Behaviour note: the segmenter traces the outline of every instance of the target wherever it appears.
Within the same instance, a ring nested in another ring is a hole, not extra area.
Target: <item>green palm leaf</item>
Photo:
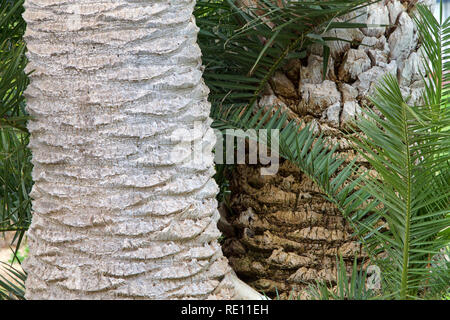
[[[0,234],[9,231],[16,232],[13,241],[18,249],[31,220],[31,201],[29,194],[32,185],[31,172],[31,154],[27,147],[28,141],[28,134],[26,128],[28,117],[25,112],[25,100],[23,93],[28,83],[28,77],[24,70],[27,63],[25,55],[25,45],[22,37],[26,27],[21,15],[23,11],[23,1],[0,0]],[[13,280],[17,274],[13,269],[8,269],[9,279],[0,278],[0,290],[15,289],[10,293],[17,298],[22,297],[19,292],[20,286]]]
[[[441,232],[450,226],[450,167],[449,163],[450,145],[449,123],[450,117],[445,94],[448,84],[444,84],[448,56],[444,53],[445,40],[450,31],[447,21],[439,23],[427,8],[419,6],[416,21],[423,42],[426,73],[423,78],[426,85],[424,93],[425,104],[421,106],[409,106],[401,93],[397,79],[392,76],[387,76],[371,100],[382,116],[370,110],[365,112],[366,116],[358,121],[357,126],[361,131],[355,142],[360,153],[366,158],[376,171],[379,176],[369,178],[364,187],[368,193],[383,205],[382,209],[374,212],[375,219],[384,223],[384,228],[371,234],[366,240],[372,248],[382,248],[387,254],[387,258],[379,258],[377,262],[383,269],[383,274],[391,296],[405,299],[425,295],[428,287],[440,285],[442,291],[447,289],[440,283],[429,281],[439,271],[431,269],[431,258],[449,243],[449,236]],[[363,221],[357,221],[359,231],[362,235],[371,231],[372,226],[365,225]]]
[[[25,300],[25,286],[26,274],[24,271],[14,267],[0,261],[0,269],[4,270],[4,275],[0,275],[0,300]]]

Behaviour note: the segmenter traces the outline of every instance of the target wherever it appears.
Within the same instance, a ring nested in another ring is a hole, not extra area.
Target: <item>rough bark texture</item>
[[[254,166],[238,166],[231,179],[231,202],[233,211],[227,218],[233,229],[224,243],[224,252],[237,274],[258,290],[263,290],[270,296],[274,296],[277,289],[283,299],[291,293],[306,298],[304,290],[307,285],[315,280],[335,280],[335,259],[338,252],[342,254],[350,266],[355,255],[362,258],[359,245],[350,238],[351,230],[338,211],[323,198],[317,186],[290,163],[284,161],[277,176],[260,176],[260,171]],[[282,72],[276,74],[259,103],[261,108],[276,105],[289,112],[289,117],[314,123],[316,129],[326,136],[331,145],[340,144],[339,153],[352,159],[356,156],[348,140],[343,137],[346,125],[361,113],[361,109],[368,106],[367,98],[373,91],[380,78],[389,72],[397,76],[405,97],[410,96],[410,104],[418,103],[423,85],[420,74],[418,35],[410,15],[416,1],[380,1],[357,14],[364,13],[355,22],[393,25],[356,30],[343,29],[331,31],[329,36],[347,39],[352,43],[342,41],[330,43],[331,56],[325,82],[322,78],[322,47],[312,47],[308,59],[291,61]],[[366,163],[359,162],[363,169],[368,167]],[[431,1],[419,1],[428,5]]]
[[[34,118],[29,124],[33,157],[33,220],[28,235],[31,255],[25,262],[27,299],[49,299],[230,298],[234,294],[228,265],[216,240],[220,234],[216,226],[218,214],[215,196],[218,189],[211,177],[214,173],[212,151],[215,138],[210,128],[208,90],[202,80],[200,51],[196,43],[197,29],[192,14],[194,1],[186,0],[165,1],[27,0],[24,17],[28,25],[26,34],[30,70],[35,69],[27,92],[28,110]],[[190,143],[181,148],[177,157],[170,157],[182,138],[186,142],[203,139],[201,150],[204,162],[188,160],[194,149]],[[195,135],[182,136],[174,134],[176,129],[193,130],[195,120],[201,124]]]

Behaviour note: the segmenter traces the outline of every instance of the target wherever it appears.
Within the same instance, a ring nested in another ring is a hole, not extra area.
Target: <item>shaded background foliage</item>
[[[26,128],[27,115],[25,109],[25,100],[23,93],[29,81],[24,69],[27,63],[25,52],[26,48],[22,37],[25,31],[26,25],[21,15],[23,11],[23,1],[1,0],[0,5],[0,232],[11,231],[17,231],[15,239],[19,245],[26,229],[28,228],[31,218],[31,202],[29,195],[32,186],[31,171],[31,154],[27,147],[28,141],[28,134]]]
[[[13,253],[12,261],[17,260],[18,250],[31,221],[31,201],[29,194],[32,186],[31,169],[31,151],[27,148],[29,136],[26,127],[27,115],[25,109],[25,100],[23,93],[29,81],[27,75],[24,70],[27,63],[25,55],[26,46],[23,40],[26,24],[22,18],[23,6],[23,0],[16,1],[12,0],[0,0],[0,7],[0,233],[3,237],[7,231],[15,232],[12,241],[17,248]],[[2,262],[0,267],[8,277],[0,275],[0,299],[23,299],[25,274],[24,272]]]

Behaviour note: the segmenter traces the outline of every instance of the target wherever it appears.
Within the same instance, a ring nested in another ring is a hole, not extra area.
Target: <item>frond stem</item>
[[[407,171],[407,178],[406,185],[407,189],[406,198],[406,209],[405,226],[405,230],[403,244],[403,258],[402,267],[401,288],[400,295],[401,299],[406,299],[408,284],[409,263],[410,241],[410,234],[411,212],[411,199],[412,187],[411,183],[412,175],[411,161],[410,148],[410,144],[408,131],[407,114],[407,105],[404,103],[402,103],[402,113],[404,124],[403,129],[403,133],[405,138],[406,150],[406,159],[405,164]]]

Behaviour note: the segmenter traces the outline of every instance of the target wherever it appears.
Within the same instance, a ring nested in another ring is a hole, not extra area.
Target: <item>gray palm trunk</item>
[[[110,1],[26,0],[24,17],[27,23],[26,41],[28,46],[29,70],[35,70],[26,93],[28,110],[33,119],[28,126],[31,136],[30,146],[33,156],[33,219],[28,235],[30,254],[24,265],[27,272],[26,299],[115,299],[243,298],[257,296],[234,277],[217,241],[220,234],[216,226],[219,215],[215,198],[218,189],[212,177],[214,173],[212,150],[215,138],[210,127],[208,90],[202,79],[201,53],[196,42],[198,31],[192,13],[195,0],[147,1],[116,0]],[[202,160],[192,157],[195,145],[197,154]]]

